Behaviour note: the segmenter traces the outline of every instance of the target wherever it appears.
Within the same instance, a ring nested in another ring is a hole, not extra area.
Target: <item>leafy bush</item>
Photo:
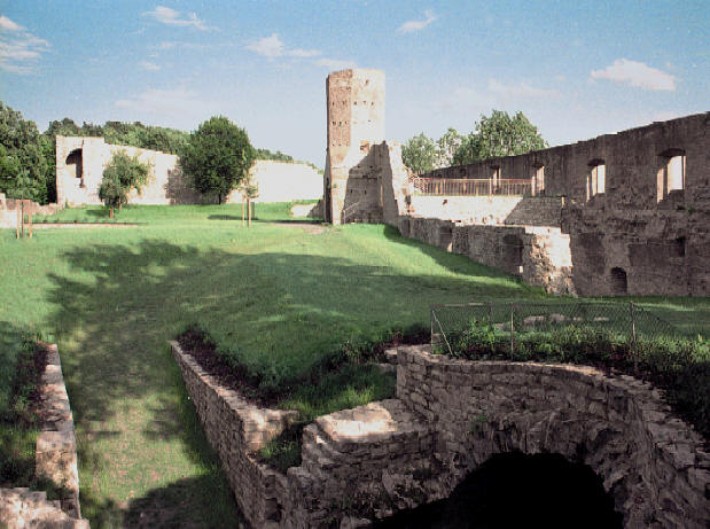
[[[131,157],[126,153],[122,151],[115,153],[109,164],[103,172],[103,178],[99,190],[99,197],[109,209],[112,218],[114,208],[119,208],[128,203],[128,195],[133,188],[139,191],[148,179],[149,167],[143,163],[136,157]]]

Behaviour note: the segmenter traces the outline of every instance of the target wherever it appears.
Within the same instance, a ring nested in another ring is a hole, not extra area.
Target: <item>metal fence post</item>
[[[511,302],[510,319],[510,331],[511,335],[510,340],[510,351],[511,357],[514,353],[515,347],[515,335],[514,318],[515,304]]]
[[[633,360],[634,366],[634,370],[635,374],[638,374],[638,359],[637,342],[637,338],[635,316],[635,306],[633,302],[629,302],[630,307],[631,329],[631,352]]]

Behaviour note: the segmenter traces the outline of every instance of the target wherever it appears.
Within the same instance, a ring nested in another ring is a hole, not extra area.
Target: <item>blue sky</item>
[[[470,132],[481,115],[493,109],[524,112],[552,145],[568,143],[661,120],[710,110],[710,1],[684,1],[516,1],[322,0],[144,1],[122,0],[0,0],[0,98],[44,130],[50,120],[71,117],[77,122],[132,121],[191,130],[213,115],[225,115],[247,130],[254,145],[282,151],[323,166],[325,155],[325,78],[330,71],[351,67],[384,69],[387,81],[386,116],[387,138],[402,141],[422,131],[436,139],[451,125],[461,132]]]

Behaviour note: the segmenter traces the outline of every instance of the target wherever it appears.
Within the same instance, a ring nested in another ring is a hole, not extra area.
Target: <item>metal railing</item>
[[[532,183],[530,179],[458,179],[414,177],[412,181],[415,191],[421,194],[428,195],[451,196],[517,196],[530,195],[532,190]]]

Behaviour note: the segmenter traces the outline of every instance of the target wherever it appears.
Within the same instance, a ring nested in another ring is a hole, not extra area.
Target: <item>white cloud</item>
[[[270,36],[262,38],[248,45],[247,44],[247,49],[265,57],[272,59],[283,55],[284,51],[284,45],[276,32]]]
[[[49,42],[32,34],[23,27],[5,16],[0,16],[0,50],[0,69],[8,72],[22,74],[31,73],[37,60],[50,48]]]
[[[357,67],[356,63],[352,61],[332,59],[328,58],[322,58],[315,61],[315,64],[318,66],[324,67],[331,71],[347,69],[355,68]]]
[[[558,94],[556,90],[537,88],[532,86],[525,82],[521,82],[517,84],[505,84],[495,79],[490,79],[488,83],[488,90],[493,94],[511,98],[542,98],[554,96]]]
[[[11,31],[11,32],[24,30],[24,28],[7,17],[3,15],[0,15],[0,28],[4,31]]]
[[[162,6],[157,6],[154,10],[143,13],[144,16],[148,16],[163,24],[176,26],[191,27],[205,32],[208,28],[203,20],[199,19],[194,12],[183,16],[180,12],[168,7]]]
[[[621,58],[616,60],[609,66],[601,70],[593,70],[590,75],[592,79],[605,79],[614,82],[654,91],[675,91],[675,77],[658,69],[649,66],[641,62]]]
[[[142,70],[149,71],[158,71],[162,68],[159,65],[153,62],[149,61],[141,61],[139,62],[139,66]]]
[[[262,38],[246,46],[247,49],[270,59],[274,59],[280,57],[309,58],[315,57],[321,54],[320,50],[296,48],[292,49],[286,48],[277,33],[273,33],[271,36]]]
[[[420,20],[412,20],[404,22],[397,30],[400,33],[409,33],[418,31],[422,30],[428,26],[437,19],[436,15],[430,10],[426,10],[424,13],[424,19]]]
[[[134,98],[120,99],[115,102],[116,107],[133,111],[137,114],[150,114],[178,119],[183,118],[185,114],[198,117],[208,115],[212,109],[209,103],[200,99],[195,92],[185,88],[165,89],[148,89]]]

